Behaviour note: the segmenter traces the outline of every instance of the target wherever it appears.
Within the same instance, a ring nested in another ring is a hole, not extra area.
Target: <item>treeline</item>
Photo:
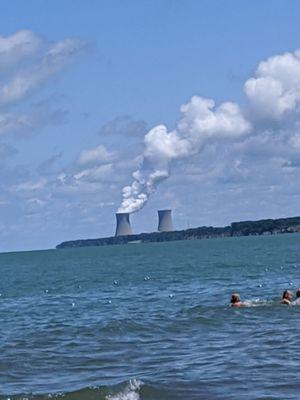
[[[234,236],[263,235],[261,234],[274,234],[285,233],[300,232],[300,217],[290,217],[292,218],[271,219],[267,219],[255,221],[251,221],[233,222],[231,225],[231,235]]]
[[[115,245],[119,244],[136,243],[159,242],[213,238],[236,236],[244,236],[255,235],[274,234],[300,232],[300,217],[291,217],[293,218],[269,219],[254,221],[249,221],[233,222],[230,226],[222,227],[201,227],[169,232],[160,232],[144,233],[132,235],[94,239],[86,239],[63,242],[57,246],[58,249],[63,248],[77,247],[98,246]]]

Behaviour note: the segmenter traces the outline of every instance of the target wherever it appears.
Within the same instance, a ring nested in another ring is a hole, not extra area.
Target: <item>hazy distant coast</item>
[[[83,239],[63,242],[56,246],[57,249],[76,247],[101,246],[134,243],[159,242],[182,240],[188,240],[237,236],[264,235],[269,235],[300,232],[300,217],[292,217],[290,218],[268,219],[253,221],[247,221],[233,222],[230,226],[220,227],[201,227],[169,232],[160,232],[144,233],[125,236],[111,237],[92,239]]]

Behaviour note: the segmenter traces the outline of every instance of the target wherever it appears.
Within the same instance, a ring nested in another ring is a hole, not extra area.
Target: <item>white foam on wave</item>
[[[244,305],[247,307],[257,307],[266,305],[274,303],[271,301],[259,298],[255,298],[255,299],[246,300],[244,301]]]
[[[138,380],[134,379],[129,381],[128,385],[126,386],[124,390],[114,395],[110,395],[106,396],[106,400],[138,400],[140,399],[139,390],[142,384],[142,382]]]

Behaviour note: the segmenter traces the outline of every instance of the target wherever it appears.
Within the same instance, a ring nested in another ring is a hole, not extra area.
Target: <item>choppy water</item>
[[[51,397],[86,400],[191,399],[266,399],[300,399],[300,307],[279,306],[278,300],[283,289],[300,287],[300,234],[266,237],[234,238],[210,240],[67,250],[0,254],[0,399],[45,399]],[[228,308],[229,296],[234,291],[238,291],[244,299],[250,300],[254,307],[239,309]]]

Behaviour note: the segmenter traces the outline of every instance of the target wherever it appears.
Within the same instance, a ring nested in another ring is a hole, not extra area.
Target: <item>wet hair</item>
[[[287,298],[287,294],[291,292],[290,291],[286,289],[286,291],[285,289],[282,295],[282,300],[286,299]]]
[[[299,298],[300,296],[300,288],[298,288],[296,292],[296,297]]]
[[[234,304],[240,302],[240,295],[236,293],[235,293],[231,295],[231,304]]]

